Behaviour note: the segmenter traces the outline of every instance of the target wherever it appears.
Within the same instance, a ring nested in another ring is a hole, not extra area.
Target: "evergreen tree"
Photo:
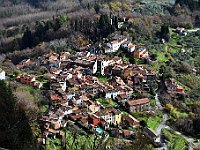
[[[163,25],[162,27],[161,25],[161,30],[160,34],[161,38],[165,39],[167,42],[170,40],[170,36],[169,27],[165,25]]]
[[[59,30],[62,26],[66,24],[68,20],[68,16],[64,15],[60,16],[55,19],[54,26],[53,27],[55,31]]]
[[[14,50],[20,50],[20,43],[19,45],[20,42],[18,41],[20,40],[15,38],[14,41]]]
[[[179,4],[182,8],[183,6],[187,7],[191,10],[193,11],[194,10],[199,9],[200,3],[199,1],[195,0],[176,0],[175,3],[175,5]]]
[[[31,48],[33,45],[34,38],[30,29],[27,27],[23,35],[22,40],[21,48],[24,49],[28,47]]]
[[[116,29],[118,29],[118,17],[116,16],[114,16],[113,20],[113,24]]]
[[[111,27],[110,19],[109,19],[108,15],[101,15],[100,18],[99,22],[100,36],[104,38],[105,37],[106,37],[112,32]]]
[[[88,3],[87,8],[89,11],[91,8],[90,3]]]
[[[94,6],[95,11],[98,15],[100,9],[100,5],[96,3]]]
[[[76,19],[75,22],[74,27],[75,31],[80,31],[80,23],[78,19]]]
[[[0,147],[2,147],[10,149],[22,149],[20,150],[27,149],[34,149],[33,145],[32,144],[32,135],[28,121],[23,110],[18,106],[17,101],[14,95],[13,95],[11,87],[7,85],[5,81],[0,80],[0,121]]]
[[[45,29],[46,31],[50,29],[52,29],[53,26],[52,21],[48,20],[45,24]]]
[[[45,23],[44,21],[39,21],[37,22],[36,23],[35,35],[38,37],[39,37],[40,40],[42,40],[45,33],[46,32]]]

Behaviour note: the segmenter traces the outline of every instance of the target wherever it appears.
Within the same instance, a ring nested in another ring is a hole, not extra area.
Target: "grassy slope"
[[[146,114],[138,113],[133,113],[133,116],[139,120],[139,121],[144,120],[151,129],[156,130],[158,126],[159,126],[162,121],[162,118],[161,117],[157,115],[158,116],[150,116]]]
[[[178,135],[167,129],[163,129],[163,133],[166,138],[169,142],[168,141],[168,146],[170,149],[177,150],[185,150],[187,147],[187,143],[186,141],[182,136]]]

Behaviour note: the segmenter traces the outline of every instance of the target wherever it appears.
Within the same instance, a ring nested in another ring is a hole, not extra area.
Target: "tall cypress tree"
[[[108,15],[101,15],[100,18],[99,22],[100,36],[104,37],[102,38],[106,37],[112,32],[111,28],[110,17],[109,19]]]
[[[96,3],[94,6],[95,11],[98,15],[100,9],[100,5]]]
[[[31,48],[33,46],[34,36],[32,34],[31,30],[27,27],[23,35],[22,39],[21,48],[24,49],[28,47]]]

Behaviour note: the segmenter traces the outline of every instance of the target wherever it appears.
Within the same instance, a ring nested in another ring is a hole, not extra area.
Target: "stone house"
[[[131,112],[137,112],[148,111],[150,106],[149,107],[150,103],[150,100],[147,98],[141,98],[143,99],[132,100],[128,100],[126,104],[126,106],[130,113]]]

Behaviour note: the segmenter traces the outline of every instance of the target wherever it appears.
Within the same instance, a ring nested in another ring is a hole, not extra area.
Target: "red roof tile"
[[[136,105],[140,105],[144,104],[149,103],[149,99],[147,98],[142,98],[144,99],[130,100],[128,101],[128,105],[132,106]]]

